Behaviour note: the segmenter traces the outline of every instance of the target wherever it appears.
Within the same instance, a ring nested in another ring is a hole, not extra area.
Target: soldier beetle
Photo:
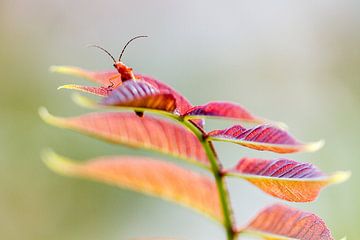
[[[122,82],[129,80],[134,80],[136,79],[134,73],[133,74],[133,69],[127,66],[123,63],[122,64],[121,59],[125,50],[130,43],[136,39],[145,37],[149,37],[144,35],[142,35],[134,37],[127,42],[123,48],[117,61],[107,50],[100,46],[96,45],[91,45],[88,47],[94,47],[99,49],[103,51],[111,57],[114,63],[113,65],[114,67],[118,72],[118,74],[110,78],[109,81],[110,85],[108,87],[109,90],[114,89],[118,87],[122,84]],[[115,78],[120,80],[118,83],[114,83]]]

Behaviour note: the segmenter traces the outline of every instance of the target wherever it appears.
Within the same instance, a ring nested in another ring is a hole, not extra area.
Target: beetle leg
[[[121,74],[117,74],[115,75],[110,78],[109,78],[108,82],[109,80],[110,84],[107,88],[109,89],[113,89],[116,88],[122,84],[121,78]],[[118,78],[119,76],[120,80],[119,82],[115,84],[113,80],[117,78]]]

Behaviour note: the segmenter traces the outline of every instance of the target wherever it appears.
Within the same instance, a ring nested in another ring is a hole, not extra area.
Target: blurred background
[[[209,220],[187,209],[154,198],[89,181],[58,176],[46,168],[39,157],[43,149],[52,148],[61,154],[75,159],[84,160],[101,155],[122,154],[150,154],[143,151],[130,150],[98,141],[82,135],[48,126],[41,121],[37,113],[39,106],[46,106],[52,114],[63,116],[78,115],[87,111],[72,104],[68,90],[56,91],[57,86],[67,83],[86,83],[71,77],[48,73],[49,65],[73,65],[96,70],[111,68],[111,58],[94,49],[85,48],[86,44],[100,44],[117,56],[127,39],[139,34],[148,34],[151,38],[138,40],[127,49],[123,61],[138,72],[153,76],[175,87],[197,105],[212,100],[226,100],[238,102],[257,115],[286,122],[292,134],[305,141],[326,140],[325,148],[315,153],[295,154],[287,157],[300,161],[311,161],[327,172],[339,170],[352,170],[353,176],[348,182],[325,189],[316,202],[305,204],[289,204],[298,208],[315,212],[326,221],[336,239],[346,235],[350,239],[357,239],[360,233],[358,225],[360,221],[360,146],[360,2],[355,0],[298,1],[149,1],[131,0],[94,1],[0,0],[0,239],[49,239],[56,240],[129,239],[147,236],[173,236],[182,239],[225,239],[221,228]],[[244,224],[263,207],[278,200],[264,194],[249,184],[236,179],[229,181],[232,199],[239,224]],[[234,145],[217,144],[220,156],[226,166],[233,166],[241,156],[279,157],[273,154],[249,151]],[[220,125],[210,121],[209,127]]]

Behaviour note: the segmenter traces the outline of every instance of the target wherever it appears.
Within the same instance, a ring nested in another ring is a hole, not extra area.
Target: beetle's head
[[[131,79],[135,79],[134,75],[132,71],[132,68],[128,67],[120,61],[126,48],[132,41],[138,38],[146,37],[148,36],[144,36],[140,35],[142,36],[137,36],[131,39],[126,43],[121,52],[118,60],[114,60],[116,59],[105,49],[100,46],[96,45],[92,45],[89,47],[95,47],[100,49],[109,55],[112,59],[114,63],[113,65],[114,67],[118,72],[121,76],[122,81],[125,81]]]

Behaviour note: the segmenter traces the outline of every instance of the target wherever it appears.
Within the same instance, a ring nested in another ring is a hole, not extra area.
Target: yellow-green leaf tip
[[[58,66],[50,66],[49,69],[50,72],[57,72],[57,69],[60,67]]]
[[[42,154],[42,159],[46,166],[53,171],[60,174],[65,175],[71,175],[71,174],[76,166],[76,164],[65,158],[57,154],[51,150],[44,150]]]
[[[323,140],[319,140],[319,141],[306,144],[305,148],[303,149],[308,152],[313,152],[317,151],[322,148],[325,144],[325,141]]]
[[[78,105],[82,107],[93,109],[99,107],[97,103],[94,101],[84,96],[74,93],[71,97],[73,102]]]
[[[64,124],[61,118],[56,117],[50,114],[46,108],[44,107],[40,107],[38,111],[40,118],[46,123],[50,125],[51,125],[59,127],[64,127]]]
[[[63,74],[67,75],[71,75],[76,76],[88,78],[89,77],[83,69],[77,67],[65,66],[51,66],[49,69],[50,72]]]
[[[57,73],[66,73],[70,72],[71,68],[66,66],[50,66],[49,69],[50,72]]]
[[[66,66],[50,66],[49,71],[55,73],[60,73],[67,74],[78,73],[79,71],[79,69],[77,68]]]
[[[53,117],[48,111],[45,107],[40,107],[38,110],[39,115],[44,122],[49,123],[51,122],[51,120]]]
[[[57,90],[64,89],[77,89],[76,85],[72,84],[66,84],[68,85],[63,85],[58,87]]]
[[[330,180],[331,182],[332,183],[337,184],[347,181],[351,176],[351,172],[349,171],[339,171],[337,172],[336,172],[332,175]]]

